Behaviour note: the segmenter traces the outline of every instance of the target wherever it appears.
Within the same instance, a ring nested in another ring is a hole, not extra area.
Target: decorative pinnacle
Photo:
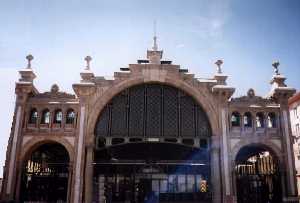
[[[217,73],[220,74],[222,73],[222,71],[221,67],[223,63],[223,61],[222,60],[218,60],[214,63],[217,65]]]
[[[27,62],[28,60],[27,67],[29,69],[31,69],[31,61],[35,58],[30,54],[26,56]]]
[[[90,62],[92,59],[92,57],[90,56],[86,56],[84,60],[86,61],[86,70],[90,70]]]
[[[277,75],[281,74],[279,72],[278,66],[279,67],[280,64],[279,61],[274,61],[272,64],[272,65],[274,69],[275,74]]]
[[[156,22],[155,20],[153,26],[154,31],[153,35],[154,33],[153,40],[153,48],[152,46],[153,51],[157,51],[158,49],[157,41],[156,30]]]

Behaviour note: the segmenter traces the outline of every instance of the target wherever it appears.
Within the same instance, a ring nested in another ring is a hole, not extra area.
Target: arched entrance
[[[160,84],[143,84],[126,89],[113,98],[102,111],[95,128],[95,137],[96,147],[94,153],[94,189],[93,202],[126,202],[131,203],[154,202],[211,202],[210,161],[209,151],[211,128],[206,114],[201,106],[190,96],[177,88]]]
[[[22,175],[20,195],[22,202],[58,202],[60,203],[67,202],[68,187],[69,169],[69,163],[70,159],[67,150],[61,145],[57,143],[46,143],[36,148],[28,157],[23,163],[22,170]]]
[[[282,201],[282,196],[279,165],[279,161],[273,151],[266,147],[261,145],[257,146],[250,146],[252,145],[241,148],[236,157],[235,164],[236,190],[238,203],[276,203]]]

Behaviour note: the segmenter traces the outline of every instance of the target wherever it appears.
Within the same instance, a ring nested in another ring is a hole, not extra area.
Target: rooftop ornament
[[[274,71],[276,75],[280,75],[279,70],[278,68],[280,64],[279,61],[274,61],[272,64],[272,65],[274,69]]]
[[[27,65],[27,69],[31,69],[31,61],[35,58],[30,54],[26,56],[27,61],[28,61]]]
[[[157,39],[156,32],[156,21],[154,21],[154,26],[153,24],[154,28],[153,26],[154,31],[153,44],[153,48],[152,46],[153,51],[158,51]]]
[[[86,56],[84,60],[86,61],[86,66],[85,70],[90,70],[90,62],[92,59],[92,57],[90,56]]]
[[[58,93],[59,92],[59,88],[57,84],[53,84],[51,87],[51,93]]]
[[[223,63],[223,61],[222,60],[218,60],[214,63],[217,65],[217,72],[218,74],[222,74],[222,70],[221,67]]]

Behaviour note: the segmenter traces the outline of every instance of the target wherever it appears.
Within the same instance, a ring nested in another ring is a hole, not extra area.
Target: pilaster
[[[22,139],[22,131],[24,120],[25,107],[29,94],[36,92],[36,90],[33,85],[33,80],[36,76],[31,68],[31,64],[30,61],[34,58],[30,55],[25,58],[29,61],[28,62],[27,68],[19,71],[20,76],[21,76],[18,82],[16,82],[15,93],[17,95],[16,100],[12,130],[10,136],[8,145],[7,150],[6,160],[4,172],[4,177],[2,191],[2,199],[7,200],[17,200],[16,193],[18,193],[19,188],[17,188],[18,178],[16,177],[21,177],[19,173],[21,172],[21,160],[19,160],[20,146]]]
[[[71,197],[74,198],[70,201],[76,203],[83,202],[91,202],[91,198],[89,195],[85,196],[86,200],[83,200],[83,187],[84,189],[83,182],[84,184],[83,177],[89,176],[90,174],[92,178],[92,170],[89,168],[85,168],[85,163],[91,159],[92,159],[92,154],[90,150],[90,146],[88,141],[90,136],[87,135],[87,130],[88,114],[90,106],[89,105],[90,96],[95,92],[96,87],[93,81],[94,75],[90,70],[89,64],[92,58],[88,56],[85,59],[87,63],[86,69],[80,73],[82,79],[80,83],[73,84],[73,88],[80,101],[80,116],[78,124],[77,145],[76,143],[77,148],[76,151],[73,178],[74,183]],[[89,180],[84,181],[86,182],[85,188],[90,190],[92,193],[92,187],[87,186],[93,180]]]
[[[295,166],[294,160],[292,136],[291,131],[290,118],[288,106],[288,100],[296,91],[293,87],[288,87],[285,83],[286,77],[279,73],[278,67],[280,62],[275,62],[271,65],[274,67],[275,76],[274,74],[270,83],[272,86],[270,91],[269,96],[270,97],[280,104],[280,112],[282,131],[283,138],[282,140],[284,144],[284,154],[286,155],[285,162],[280,164],[283,164],[286,176],[286,194],[283,194],[283,202],[295,202],[297,196]]]
[[[226,80],[228,76],[222,73],[221,66],[224,62],[222,60],[218,60],[215,64],[217,65],[217,72],[215,76],[217,84],[212,87],[212,92],[216,101],[218,101],[219,122],[220,134],[220,144],[221,148],[220,153],[220,158],[221,162],[220,166],[221,170],[222,184],[223,188],[222,195],[223,202],[229,203],[233,202],[233,199],[231,187],[231,169],[229,157],[229,144],[228,131],[229,127],[228,120],[228,100],[233,94],[235,90],[234,88],[227,85]]]

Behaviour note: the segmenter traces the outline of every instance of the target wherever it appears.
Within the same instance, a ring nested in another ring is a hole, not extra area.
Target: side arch
[[[262,147],[266,149],[271,151],[276,157],[278,160],[280,169],[282,169],[282,163],[284,163],[281,150],[273,143],[269,141],[266,141],[262,140],[254,142],[252,141],[245,141],[243,140],[234,145],[231,155],[232,164],[234,164],[236,158],[241,149],[245,147],[252,147],[250,146],[257,147]]]
[[[33,151],[34,151],[40,146],[44,144],[51,143],[59,144],[63,146],[67,151],[69,156],[70,162],[71,163],[73,162],[74,158],[74,149],[72,145],[66,139],[54,137],[49,137],[49,135],[46,139],[46,137],[37,137],[33,139],[32,139],[26,143],[25,144],[22,148],[22,152],[20,158],[21,166],[23,162]]]
[[[276,146],[269,142],[250,142],[250,143],[239,146],[236,147],[233,159],[233,179],[234,192],[236,196],[238,203],[259,202],[263,203],[272,202],[281,202],[284,194],[283,190],[284,187],[285,177],[283,169],[284,169],[284,165],[281,159],[281,157]]]
[[[23,152],[20,158],[17,191],[17,200],[22,202],[25,201],[39,201],[43,200],[50,201],[64,201],[68,202],[68,200],[70,193],[72,170],[73,150],[71,144],[67,141],[60,138],[53,137],[49,139],[41,137],[39,137],[33,141],[27,142],[22,149]]]

